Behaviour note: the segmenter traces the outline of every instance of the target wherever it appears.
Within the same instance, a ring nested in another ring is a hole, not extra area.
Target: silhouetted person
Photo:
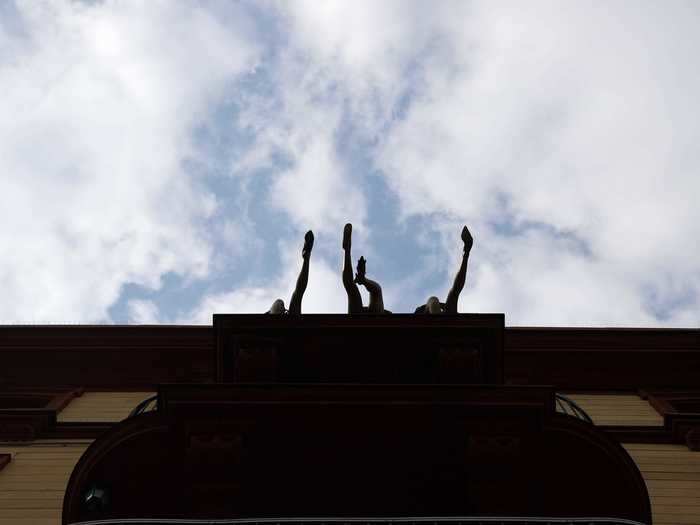
[[[274,301],[269,311],[265,313],[272,314],[283,314],[287,313],[292,315],[301,314],[301,307],[303,295],[307,287],[309,270],[309,262],[314,242],[314,237],[313,233],[310,229],[305,236],[305,241],[302,252],[303,263],[296,285],[295,289],[291,297],[289,311],[286,310],[282,299],[278,299]]]
[[[442,313],[457,313],[457,305],[459,296],[465,284],[468,259],[473,243],[473,239],[467,227],[468,226],[464,226],[461,235],[464,244],[464,248],[461,265],[454,280],[453,286],[449,292],[445,303],[440,303],[437,297],[431,296],[424,305],[416,308],[415,313],[437,314]]]
[[[367,279],[365,275],[366,271],[366,261],[363,256],[359,259],[357,267],[357,274],[353,280],[353,275],[351,253],[351,245],[352,225],[349,223],[344,226],[343,241],[342,246],[344,251],[343,282],[348,298],[348,313],[352,314],[357,313],[392,313],[384,309],[381,286],[374,281]],[[362,299],[357,284],[361,284],[365,286],[370,295],[369,307],[362,306]]]

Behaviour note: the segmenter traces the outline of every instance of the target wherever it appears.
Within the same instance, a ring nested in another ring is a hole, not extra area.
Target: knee
[[[432,314],[436,314],[441,313],[441,309],[439,300],[436,296],[431,296],[426,303],[426,312]]]
[[[282,299],[278,299],[273,302],[273,303],[268,313],[273,314],[283,314],[285,311],[284,301]]]

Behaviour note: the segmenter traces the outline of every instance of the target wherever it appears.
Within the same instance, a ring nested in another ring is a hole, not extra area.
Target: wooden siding
[[[690,451],[683,445],[645,444],[622,444],[638,465],[646,482],[652,505],[653,521],[654,525],[700,525],[700,453]]]
[[[117,422],[126,418],[134,407],[147,398],[153,396],[156,392],[85,392],[81,397],[75,398],[57,415],[57,422]]]
[[[60,525],[64,493],[71,473],[75,465],[89,444],[91,440],[80,440],[75,442],[67,443],[43,442],[39,441],[27,446],[0,444],[0,453],[8,453],[12,455],[12,460],[0,473],[0,525]]]
[[[598,395],[564,394],[586,411],[596,425],[646,426],[663,427],[663,419],[653,407],[645,400],[636,395]]]

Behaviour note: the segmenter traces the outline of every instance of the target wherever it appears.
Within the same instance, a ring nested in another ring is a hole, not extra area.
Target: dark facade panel
[[[0,326],[0,386],[71,386],[89,389],[151,389],[160,382],[212,382],[215,375],[213,331],[211,327],[199,326]]]
[[[160,383],[177,382],[215,382],[224,365],[218,362],[214,326],[2,326],[0,330],[0,389],[15,386],[57,387],[81,387],[94,390],[150,390]],[[635,391],[640,388],[697,387],[700,374],[700,329],[618,329],[544,328],[505,328],[504,333],[504,379],[507,384],[542,384],[555,386],[560,390]],[[266,366],[264,354],[248,355],[248,364]],[[302,316],[311,320],[321,316]],[[431,322],[428,318],[415,322]]]
[[[697,387],[700,374],[700,329],[636,329],[614,328],[506,328],[505,333],[505,374],[507,384],[551,384],[562,390],[620,390],[635,391],[640,388]]]

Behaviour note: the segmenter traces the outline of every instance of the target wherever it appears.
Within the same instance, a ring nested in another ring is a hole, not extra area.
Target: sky
[[[462,257],[461,228],[467,224],[475,240],[458,311],[476,313],[504,312],[507,326],[700,327],[700,4],[693,1],[527,2],[448,0],[317,1],[180,0],[114,1],[0,0],[0,324],[211,324],[213,313],[262,313],[279,297],[288,305],[298,275],[305,231],[313,229],[315,240],[303,313],[346,313],[347,300],[341,279],[343,225],[353,223],[353,258],[366,257],[368,277],[381,283],[387,310],[410,313],[434,294],[444,301]]]

